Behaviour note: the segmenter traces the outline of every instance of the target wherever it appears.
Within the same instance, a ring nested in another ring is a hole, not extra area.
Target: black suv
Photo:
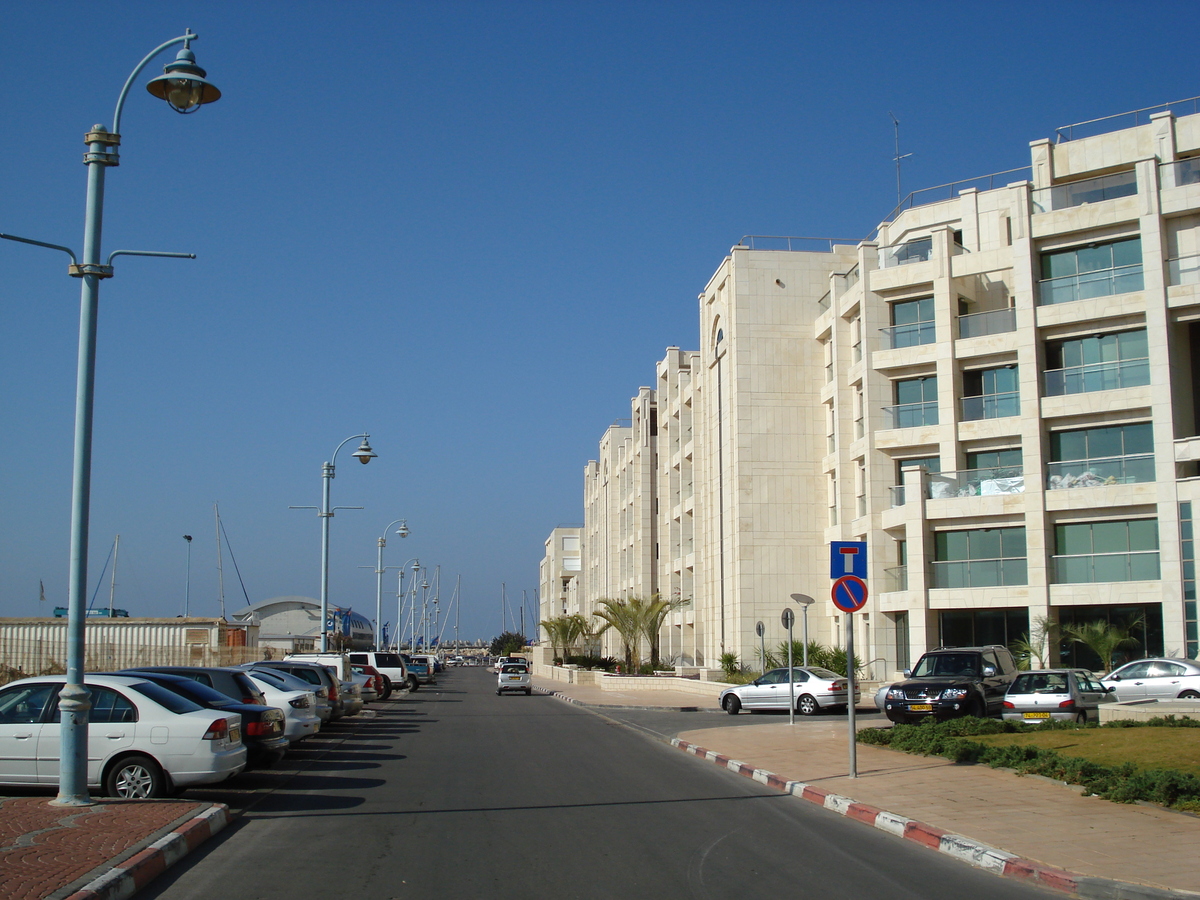
[[[1017,673],[1017,667],[1009,650],[1002,645],[979,647],[940,648],[924,653],[913,670],[904,672],[907,680],[894,684],[887,692],[884,703],[884,713],[894,723],[912,723],[927,718],[943,719],[969,715],[983,717],[1001,714],[1004,695]]]

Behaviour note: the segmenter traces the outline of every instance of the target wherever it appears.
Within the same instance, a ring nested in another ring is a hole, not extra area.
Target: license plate
[[[1026,720],[1046,720],[1050,718],[1050,712],[1025,712],[1022,717]]]
[[[923,703],[921,704],[910,704],[909,709],[910,711],[919,712],[932,712],[932,704]]]
[[[229,739],[230,743],[239,743],[241,739],[240,727],[236,726],[229,729]]]
[[[506,676],[507,681],[517,682],[521,680],[521,676]]]

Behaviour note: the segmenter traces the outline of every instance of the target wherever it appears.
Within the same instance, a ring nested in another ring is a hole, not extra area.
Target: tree
[[[1094,652],[1100,659],[1104,671],[1111,671],[1114,667],[1112,658],[1119,647],[1136,646],[1141,643],[1130,633],[1135,628],[1145,623],[1140,617],[1123,626],[1100,620],[1063,627],[1064,636],[1076,643],[1082,643]]]
[[[658,669],[660,662],[660,652],[661,628],[669,613],[678,607],[682,601],[666,601],[656,594],[647,602],[643,604],[641,610],[642,632],[648,640],[650,651],[650,661],[654,669]]]
[[[567,632],[571,625],[570,617],[561,616],[539,622],[541,626],[546,633],[552,647],[552,655],[556,659],[567,656],[569,649],[570,640]],[[560,657],[559,647],[565,648]]]
[[[1046,668],[1048,642],[1053,624],[1047,616],[1038,616],[1034,620],[1032,629],[1011,643],[1010,647],[1018,663],[1018,667],[1024,669],[1030,669],[1032,661],[1036,659],[1038,668]]]
[[[493,639],[490,645],[489,651],[492,656],[506,656],[522,650],[528,645],[526,636],[516,632],[505,632]]]
[[[602,634],[611,628],[616,630],[622,641],[625,660],[626,674],[634,670],[633,658],[635,650],[640,649],[640,638],[642,633],[643,603],[640,598],[618,599],[604,598],[597,602],[602,608],[592,614],[606,623],[595,633]]]

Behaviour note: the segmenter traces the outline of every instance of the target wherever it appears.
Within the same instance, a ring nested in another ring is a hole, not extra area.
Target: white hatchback
[[[522,692],[528,695],[532,694],[531,678],[529,669],[525,664],[507,663],[499,667],[497,678],[497,695],[507,692]]]
[[[160,798],[193,786],[218,783],[240,773],[246,765],[246,749],[241,740],[241,715],[204,709],[192,701],[137,676],[87,674],[84,682],[91,695],[87,755],[87,784],[108,794],[125,799]],[[0,785],[57,785],[60,776],[61,726],[58,696],[66,681],[63,675],[23,679],[0,687]]]
[[[293,744],[319,732],[321,721],[317,711],[316,696],[314,692],[302,690],[290,690],[281,686],[277,680],[259,670],[250,670],[246,673],[264,695],[268,705],[280,709],[284,715],[285,725],[284,736]]]

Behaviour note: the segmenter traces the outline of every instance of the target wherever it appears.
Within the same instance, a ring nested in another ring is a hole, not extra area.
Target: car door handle
[[[124,732],[111,732],[106,734],[106,737],[111,740],[118,740],[123,738],[126,736]]]
[[[14,734],[13,737],[18,740],[26,740],[32,738],[32,733],[24,733],[22,734]]]

